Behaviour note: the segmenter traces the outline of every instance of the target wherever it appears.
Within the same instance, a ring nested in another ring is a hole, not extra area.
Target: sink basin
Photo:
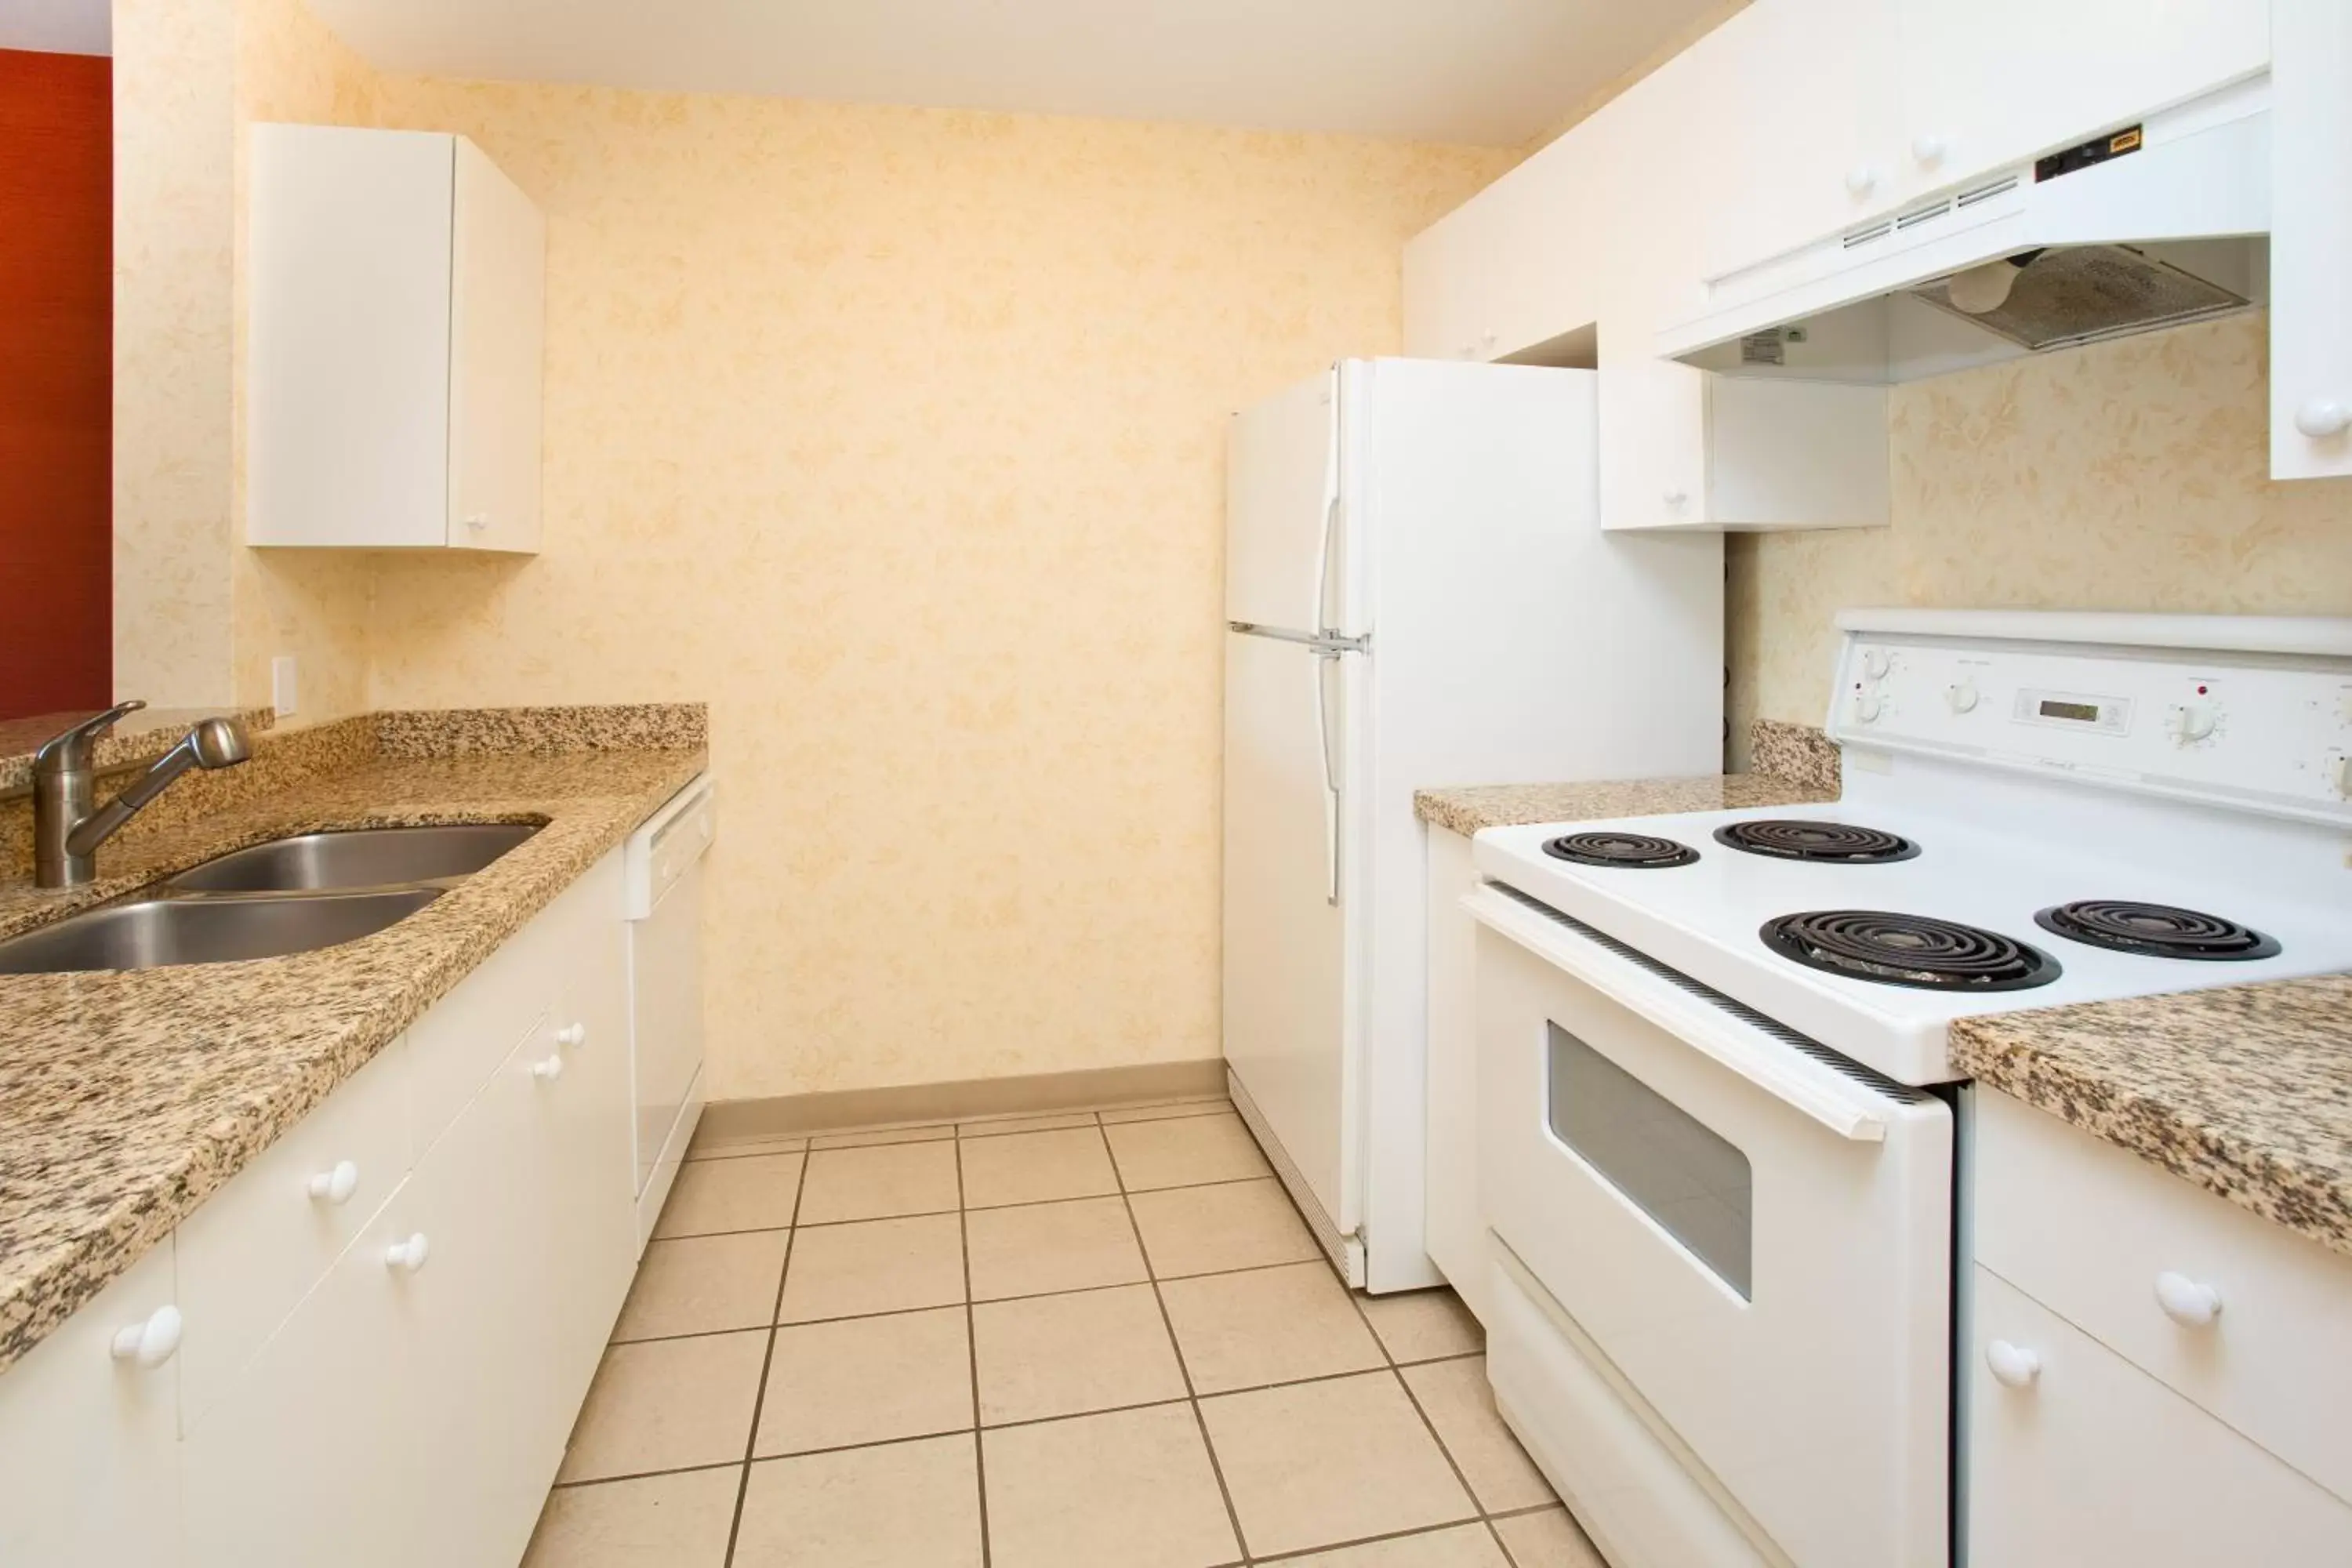
[[[166,888],[182,892],[267,892],[372,888],[467,876],[479,870],[539,831],[536,824],[469,824],[369,828],[312,833],[258,844],[215,858],[167,880]]]
[[[421,887],[307,897],[149,900],[101,907],[0,943],[0,974],[131,969],[274,957],[333,946],[382,931],[440,897],[442,889]]]

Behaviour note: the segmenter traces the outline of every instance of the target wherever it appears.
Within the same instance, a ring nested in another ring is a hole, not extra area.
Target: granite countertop
[[[0,936],[136,889],[232,847],[313,828],[465,821],[544,821],[535,836],[416,913],[375,935],[336,947],[275,959],[117,973],[0,976],[0,1368],[12,1363],[129,1266],[349,1077],[705,766],[700,710],[576,710],[591,727],[614,712],[677,713],[691,722],[606,726],[570,749],[501,715],[382,715],[256,747],[256,763],[217,775],[219,795],[100,852],[100,881],[69,892],[35,890],[17,870],[0,874]],[[264,752],[275,752],[276,788],[236,787],[240,773],[271,784]],[[483,750],[497,743],[538,745],[532,752]]]
[[[1420,791],[1415,795],[1416,811],[1423,820],[1466,837],[1490,827],[1738,808],[1816,804],[1837,799],[1837,788],[1759,773],[1676,778],[1522,785],[1490,785]]]
[[[1423,820],[1467,837],[1490,827],[1726,809],[1817,804],[1837,800],[1842,789],[1841,753],[1820,729],[1759,719],[1749,731],[1757,771],[1746,773],[1634,780],[1455,787],[1416,791],[1414,808]]]
[[[1952,1061],[1980,1082],[2032,1104],[2319,1244],[2352,1256],[2352,975],[2334,975],[1960,1019],[1948,1031]]]

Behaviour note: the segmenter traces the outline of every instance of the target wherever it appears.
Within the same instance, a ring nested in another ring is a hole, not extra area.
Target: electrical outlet
[[[296,658],[290,654],[274,657],[271,665],[273,704],[276,713],[281,717],[296,713],[298,707],[298,673]]]

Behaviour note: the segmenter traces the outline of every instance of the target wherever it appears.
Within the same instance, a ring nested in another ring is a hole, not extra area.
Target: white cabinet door
[[[155,1359],[176,1336],[158,1312],[175,1312],[173,1247],[166,1238],[0,1376],[0,1561],[12,1568],[89,1568],[95,1564],[169,1565],[182,1561],[176,1352]],[[116,1335],[125,1329],[145,1330],[146,1359],[114,1354]]]
[[[2317,1565],[2352,1563],[2352,1510],[1980,1266],[1973,1270],[1974,1310],[1969,1506],[1969,1561],[2006,1568],[2079,1568],[2091,1563],[2131,1564],[2131,1568],[2207,1568],[2222,1563]]]
[[[2352,474],[2352,8],[2340,0],[2273,0],[2275,60],[2273,69],[2273,215],[2270,244],[2272,475],[2282,479]]]
[[[445,134],[260,123],[251,129],[248,210],[247,542],[261,546],[425,547],[446,544],[452,138]]]
[[[455,146],[455,218],[450,265],[449,503],[452,544],[500,551],[534,552],[540,543],[542,354],[544,321],[544,219],[529,199],[472,142],[457,137]]]
[[[430,1244],[426,1265],[407,1280],[414,1309],[415,1396],[425,1418],[414,1435],[419,1506],[414,1562],[441,1568],[510,1568],[520,1559],[555,1468],[572,1407],[552,1419],[552,1324],[568,1310],[546,1268],[551,1183],[543,1125],[561,1080],[532,1072],[558,1051],[543,1022],[503,1062],[412,1174],[407,1195],[408,1225]]]
[[[1540,151],[1406,245],[1404,262],[1405,354],[1413,357],[1488,361],[1514,355],[1591,325],[1594,319],[1593,283],[1603,260],[1600,247],[1613,241],[1593,227],[1588,163],[1580,144],[1567,137]]]
[[[584,1395],[630,1283],[636,1258],[633,1121],[620,860],[609,855],[543,917],[556,922],[545,952],[556,984],[548,1016],[563,1071],[535,1100],[540,1119],[533,1157],[545,1161],[550,1175],[550,1207],[542,1237],[546,1268],[564,1308],[550,1326],[555,1446],[567,1436],[571,1414]]]
[[[1894,83],[1895,27],[1890,0],[1759,0],[1726,23],[1708,42],[1737,58],[1703,107],[1717,131],[1713,142],[1728,174],[1706,209],[1706,275],[1717,278],[1824,237],[1898,200],[1900,126]]]
[[[2020,160],[2071,144],[2264,69],[2272,59],[2267,0],[1895,0],[1905,142],[1900,153],[1902,180],[1911,193],[1938,188]]]
[[[252,128],[248,239],[247,542],[257,545],[536,550],[538,543],[544,235],[541,216],[468,141],[447,133],[262,123]]]
[[[410,1352],[423,1274],[387,1263],[388,1251],[410,1236],[404,1188],[383,1205],[219,1400],[198,1418],[184,1444],[189,1568],[396,1568],[433,1560],[415,1551],[411,1522],[436,1509],[438,1500],[420,1486],[414,1463],[416,1433],[463,1428],[478,1417],[478,1410],[429,1412],[419,1404]]]
[[[1426,826],[1428,987],[1425,1200],[1425,1248],[1431,1259],[1481,1322],[1486,1321],[1490,1268],[1477,1185],[1477,1021],[1475,985],[1476,924],[1458,900],[1478,885],[1469,838],[1430,824]]]

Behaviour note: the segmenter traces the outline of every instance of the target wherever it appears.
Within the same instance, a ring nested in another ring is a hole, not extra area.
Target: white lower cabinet
[[[618,853],[601,863],[91,1303],[0,1376],[0,1564],[7,1568],[512,1568],[520,1559],[635,1268],[635,1181]],[[184,1398],[184,1371],[204,1397]]]
[[[2211,1568],[2217,1564],[2260,1564],[2266,1568],[2330,1568],[2352,1562],[2352,1509],[1980,1266],[1975,1269],[1968,1561],[1999,1568],[2078,1568],[2095,1563],[2130,1564],[2130,1568]]]
[[[0,1563],[10,1568],[89,1568],[100,1564],[164,1568],[181,1562],[181,1450],[177,1440],[178,1340],[173,1244],[167,1237],[0,1377]]]
[[[415,1550],[421,1484],[412,1441],[419,1425],[419,1391],[412,1373],[419,1279],[386,1264],[387,1249],[407,1238],[398,1194],[383,1205],[261,1351],[188,1434],[184,1447],[188,1568],[393,1568],[429,1561]]]
[[[1479,886],[1469,838],[1433,825],[1426,825],[1428,988],[1424,1245],[1431,1259],[1482,1323],[1489,1319],[1487,1301],[1491,1268],[1477,1190],[1477,1014],[1475,990],[1476,923],[1458,901]]]
[[[2221,1563],[2310,1568],[2352,1563],[2351,1349],[2352,1262],[2018,1100],[1987,1089],[1977,1097],[1970,1356],[1964,1363],[1969,1412],[1968,1510],[1970,1563],[2009,1568],[2070,1568],[2096,1562],[2158,1568]]]
[[[519,1560],[561,1451],[570,1410],[556,1414],[551,1338],[567,1306],[558,1297],[547,1241],[557,1173],[549,1169],[551,1107],[545,1104],[564,1084],[540,1072],[555,1050],[543,1026],[518,1044],[446,1132],[422,1158],[406,1193],[406,1226],[427,1241],[427,1257],[414,1277],[413,1363],[420,1422],[412,1431],[426,1508],[418,1510],[415,1561],[457,1568],[475,1563],[509,1568]]]

